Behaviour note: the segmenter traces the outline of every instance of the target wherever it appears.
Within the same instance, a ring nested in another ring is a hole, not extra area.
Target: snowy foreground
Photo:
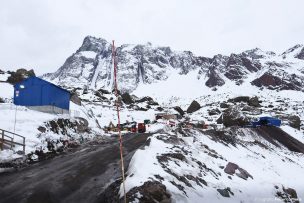
[[[264,139],[257,133],[251,129],[230,129],[226,129],[227,137],[220,137],[220,135],[213,135],[209,132],[195,129],[191,129],[178,131],[167,129],[163,133],[158,133],[152,136],[150,144],[143,149],[136,152],[131,161],[126,182],[127,191],[132,194],[132,198],[136,203],[143,195],[140,189],[136,193],[131,191],[136,187],[141,187],[146,181],[158,182],[165,186],[172,199],[178,202],[199,202],[203,201],[210,202],[278,202],[282,201],[276,194],[286,188],[292,188],[296,190],[299,198],[303,200],[304,196],[304,187],[302,177],[304,170],[304,158],[303,154],[291,152],[281,145],[277,147],[271,144]],[[242,169],[236,169],[235,173],[231,174],[224,173],[224,170],[229,162],[236,164]],[[230,198],[222,196],[220,193],[226,194]],[[296,132],[288,127],[284,127],[285,129]],[[301,141],[304,142],[303,135]]]
[[[249,107],[243,102],[239,103],[227,102],[230,98],[245,95],[246,87],[241,91],[226,91],[215,93],[208,92],[195,99],[201,104],[201,108],[195,112],[186,114],[183,119],[176,121],[176,126],[170,127],[162,119],[147,128],[153,135],[149,137],[146,146],[136,151],[132,158],[127,171],[126,186],[129,202],[152,202],[149,200],[180,202],[276,202],[291,201],[291,196],[286,191],[291,188],[296,192],[299,200],[304,200],[304,185],[301,177],[304,172],[304,158],[303,154],[291,151],[276,140],[272,143],[263,138],[263,132],[253,128],[226,127],[215,123],[225,109],[220,107],[220,103],[225,102],[233,107],[239,108],[239,116],[248,116],[253,119],[263,115],[280,116],[284,122],[281,129],[304,144],[303,124],[297,129],[290,127],[288,116],[297,115],[303,123],[304,118],[303,103],[303,93],[295,91],[285,91],[275,92],[267,90],[260,92],[258,88],[249,89],[252,94],[247,96],[259,95],[260,107],[254,108],[245,111],[241,108]],[[5,99],[6,103],[0,105],[0,128],[11,131],[26,137],[26,154],[33,154],[36,150],[49,151],[48,145],[50,141],[57,149],[62,146],[62,139],[79,143],[114,134],[105,132],[103,127],[108,126],[110,122],[117,123],[116,113],[114,106],[114,95],[110,93],[101,93],[91,90],[87,93],[83,93],[81,89],[77,92],[82,102],[81,106],[71,102],[71,110],[69,115],[59,115],[43,113],[31,110],[24,107],[17,107],[11,104],[10,90],[2,93],[1,97]],[[193,95],[184,98],[178,94],[174,97],[159,94],[154,96],[160,103],[156,105],[148,105],[148,101],[143,102],[134,96],[136,101],[132,105],[122,104],[121,118],[122,122],[131,121],[143,122],[144,119],[154,120],[155,114],[160,112],[177,113],[172,108],[178,105],[185,111],[193,99]],[[22,156],[19,152],[21,147],[0,151],[0,162],[6,162]],[[194,123],[203,121],[209,125],[209,129],[191,128],[181,125],[187,121]],[[136,92],[141,97],[146,93],[150,93],[148,87],[144,87]],[[122,197],[122,185],[118,184],[119,192],[112,197]],[[84,118],[87,122],[83,131],[81,123]],[[67,122],[66,126],[59,126],[60,122]],[[211,110],[216,110],[214,114],[210,114]],[[34,153],[31,159],[35,159]],[[57,123],[54,128],[53,122]],[[160,106],[164,110],[159,110]]]

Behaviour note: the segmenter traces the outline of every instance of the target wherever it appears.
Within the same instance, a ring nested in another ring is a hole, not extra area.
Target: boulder
[[[154,101],[153,98],[149,97],[150,96],[146,96],[138,100],[136,100],[137,103],[146,102],[153,102]]]
[[[109,91],[102,89],[100,89],[97,91],[103,94],[110,94],[110,92]]]
[[[182,107],[177,106],[173,108],[175,109],[173,110],[175,110],[182,116],[186,113],[180,108]]]
[[[239,169],[238,167],[239,173],[236,173],[237,176],[245,180],[247,180],[249,177],[253,179],[253,177],[244,169],[239,167]]]
[[[134,101],[132,97],[131,97],[129,93],[124,93],[120,96],[122,97],[122,101],[126,104],[130,104],[134,103]]]
[[[224,111],[223,116],[223,123],[226,127],[235,126],[244,126],[249,124],[250,123],[250,119],[244,115],[242,113],[238,107],[236,106],[232,107],[230,107]]]
[[[248,105],[251,106],[256,107],[260,107],[261,106],[259,102],[259,100],[257,96],[250,98],[248,102]]]
[[[297,194],[296,190],[292,188],[286,188],[283,186],[282,185],[282,190],[277,186],[275,186],[276,192],[276,196],[285,202],[300,203],[300,199]]]
[[[218,109],[213,109],[209,111],[208,112],[210,116],[214,115],[218,115],[222,112]]]
[[[89,130],[89,124],[87,120],[85,118],[77,117],[77,123],[76,121],[77,131],[81,133],[84,132],[88,132]]]
[[[155,181],[150,181],[150,180],[142,184],[141,186],[132,188],[128,193],[127,198],[128,202],[137,202],[134,200],[139,199],[139,202],[145,203],[152,202],[168,203],[172,202],[171,195],[167,190],[165,184],[164,186],[161,182]],[[137,195],[140,194],[140,196]]]
[[[46,128],[41,126],[39,126],[38,129],[38,131],[42,132],[40,133],[45,133],[46,132]]]
[[[231,162],[229,162],[226,166],[224,170],[224,172],[230,175],[234,175],[235,173],[235,171],[240,167],[236,164]]]
[[[244,169],[240,167],[236,164],[231,162],[229,162],[226,166],[224,170],[224,172],[230,175],[234,175],[235,174],[239,177],[245,180],[247,180],[249,177],[253,179],[252,175],[251,175]],[[238,173],[236,173],[236,170],[238,170]]]
[[[188,106],[187,113],[192,113],[200,109],[201,107],[199,103],[197,101],[193,100],[189,107]]]
[[[226,103],[220,103],[220,108],[230,108],[228,107],[231,106]]]
[[[228,102],[235,102],[233,103],[243,102],[248,103],[250,99],[250,97],[246,96],[238,96],[240,97],[233,98],[228,100]]]
[[[288,117],[289,125],[294,128],[299,130],[301,125],[301,121],[299,116],[293,115]]]
[[[289,195],[292,199],[298,199],[298,196],[296,190],[292,188],[283,188],[283,191]]]
[[[151,100],[153,101],[149,101],[148,104],[152,106],[158,106],[159,105],[158,102]]]
[[[4,98],[3,100],[0,96],[0,103],[5,103]]]
[[[224,197],[230,197],[230,193],[232,195],[234,195],[234,193],[230,191],[232,190],[228,187],[224,189],[217,189],[218,192]]]
[[[94,95],[98,97],[99,97],[99,99],[104,101],[108,101],[108,98],[104,96],[103,95],[101,92],[97,91],[95,91]]]
[[[217,124],[223,124],[223,115],[222,115],[217,119],[216,123],[217,121]]]
[[[163,108],[159,106],[159,107],[156,108],[157,111],[163,111],[164,109]]]
[[[76,104],[80,106],[81,106],[81,100],[79,96],[78,97],[77,93],[72,93],[70,98],[70,102],[71,101]]]

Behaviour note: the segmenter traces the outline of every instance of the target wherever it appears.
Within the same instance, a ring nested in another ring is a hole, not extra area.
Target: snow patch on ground
[[[0,97],[5,99],[9,99],[11,100],[13,98],[14,94],[14,88],[11,84],[7,83],[1,83],[0,81]]]

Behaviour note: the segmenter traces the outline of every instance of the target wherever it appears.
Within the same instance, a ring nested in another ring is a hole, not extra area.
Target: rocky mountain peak
[[[105,49],[107,47],[111,45],[111,44],[104,39],[102,38],[98,38],[91,36],[86,36],[83,41],[82,45],[81,46],[77,51],[77,52],[86,51],[92,51],[98,53]]]
[[[304,47],[302,44],[302,49],[301,50],[296,56],[296,58],[304,60]]]
[[[233,54],[226,56],[219,54],[211,58],[196,55],[189,51],[174,51],[169,47],[164,47],[154,46],[150,43],[137,45],[125,44],[117,47],[118,75],[117,74],[120,92],[131,92],[135,90],[142,84],[149,84],[156,83],[167,80],[172,74],[187,75],[191,73],[197,74],[197,80],[201,80],[202,88],[211,88],[215,90],[232,83],[240,86],[244,83],[262,88],[274,89],[278,90],[287,89],[298,90],[303,91],[304,77],[304,66],[303,61],[298,59],[304,59],[304,49],[303,45],[297,45],[291,48],[282,54],[282,58],[276,56],[274,52],[266,52],[258,48],[251,49],[237,54]],[[63,65],[55,73],[45,74],[44,78],[60,85],[65,86],[96,89],[102,88],[108,90],[112,90],[113,86],[113,70],[111,54],[112,50],[111,43],[101,38],[87,36],[78,50],[68,58]]]
[[[299,59],[304,59],[304,45],[302,44],[298,44],[290,48],[286,51],[281,54],[281,55],[284,59],[289,56],[294,57]],[[299,56],[300,54],[300,58]],[[302,57],[303,55],[303,58]]]

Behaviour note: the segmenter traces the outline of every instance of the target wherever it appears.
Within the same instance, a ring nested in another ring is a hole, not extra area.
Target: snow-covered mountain
[[[167,47],[155,47],[149,43],[145,45],[123,45],[117,48],[119,89],[132,94],[120,94],[119,99],[121,106],[121,123],[133,121],[142,122],[147,119],[154,121],[146,127],[151,134],[145,145],[133,155],[126,172],[126,189],[128,202],[212,202],[260,202],[264,201],[275,202],[279,201],[294,202],[304,198],[303,180],[299,178],[303,172],[304,114],[304,45],[297,45],[281,54],[263,51],[257,48],[228,56],[217,55],[212,58],[196,56],[190,52],[176,52]],[[72,92],[70,115],[54,115],[33,111],[24,107],[17,107],[12,104],[13,86],[9,82],[10,72],[0,71],[0,97],[4,103],[0,105],[0,128],[13,131],[26,137],[26,154],[33,160],[40,160],[41,152],[52,153],[54,148],[49,149],[49,142],[59,152],[63,147],[66,140],[81,145],[83,140],[101,142],[105,139],[115,139],[115,132],[108,132],[107,127],[112,123],[117,124],[116,104],[115,95],[110,91],[113,87],[113,72],[111,55],[112,51],[111,42],[89,36],[84,39],[82,46],[54,73],[45,74],[43,78],[60,85]],[[107,187],[91,195],[104,202],[118,202],[122,195],[122,185],[119,178],[111,178],[111,182],[106,183]],[[263,127],[245,128],[246,123],[256,120],[262,116],[270,116],[282,119],[282,128]],[[169,120],[154,120],[157,113],[178,113],[182,116],[174,121],[176,126],[169,125]],[[20,156],[17,148],[0,151],[0,163]],[[196,103],[196,110],[188,111],[193,103]],[[15,130],[14,121],[18,109],[17,125]],[[83,170],[84,178],[88,171]]]
[[[292,90],[303,91],[304,77],[304,45],[297,45],[289,49],[282,54],[277,54],[273,52],[266,52],[257,48],[228,56],[216,55],[212,58],[196,56],[190,51],[185,51],[181,52],[173,51],[168,47],[155,47],[150,43],[143,45],[134,45],[126,44],[117,48],[118,64],[118,82],[120,90],[124,92],[131,92],[137,89],[142,84],[151,84],[165,81],[173,75],[177,74],[181,76],[192,74],[202,89],[210,89],[214,91],[230,85],[232,83],[237,86],[241,86],[246,83],[256,87],[280,90]],[[97,89],[101,88],[111,90],[113,86],[112,50],[111,43],[103,39],[87,36],[84,40],[80,48],[66,60],[64,64],[54,73],[45,74],[43,78],[63,86]]]

